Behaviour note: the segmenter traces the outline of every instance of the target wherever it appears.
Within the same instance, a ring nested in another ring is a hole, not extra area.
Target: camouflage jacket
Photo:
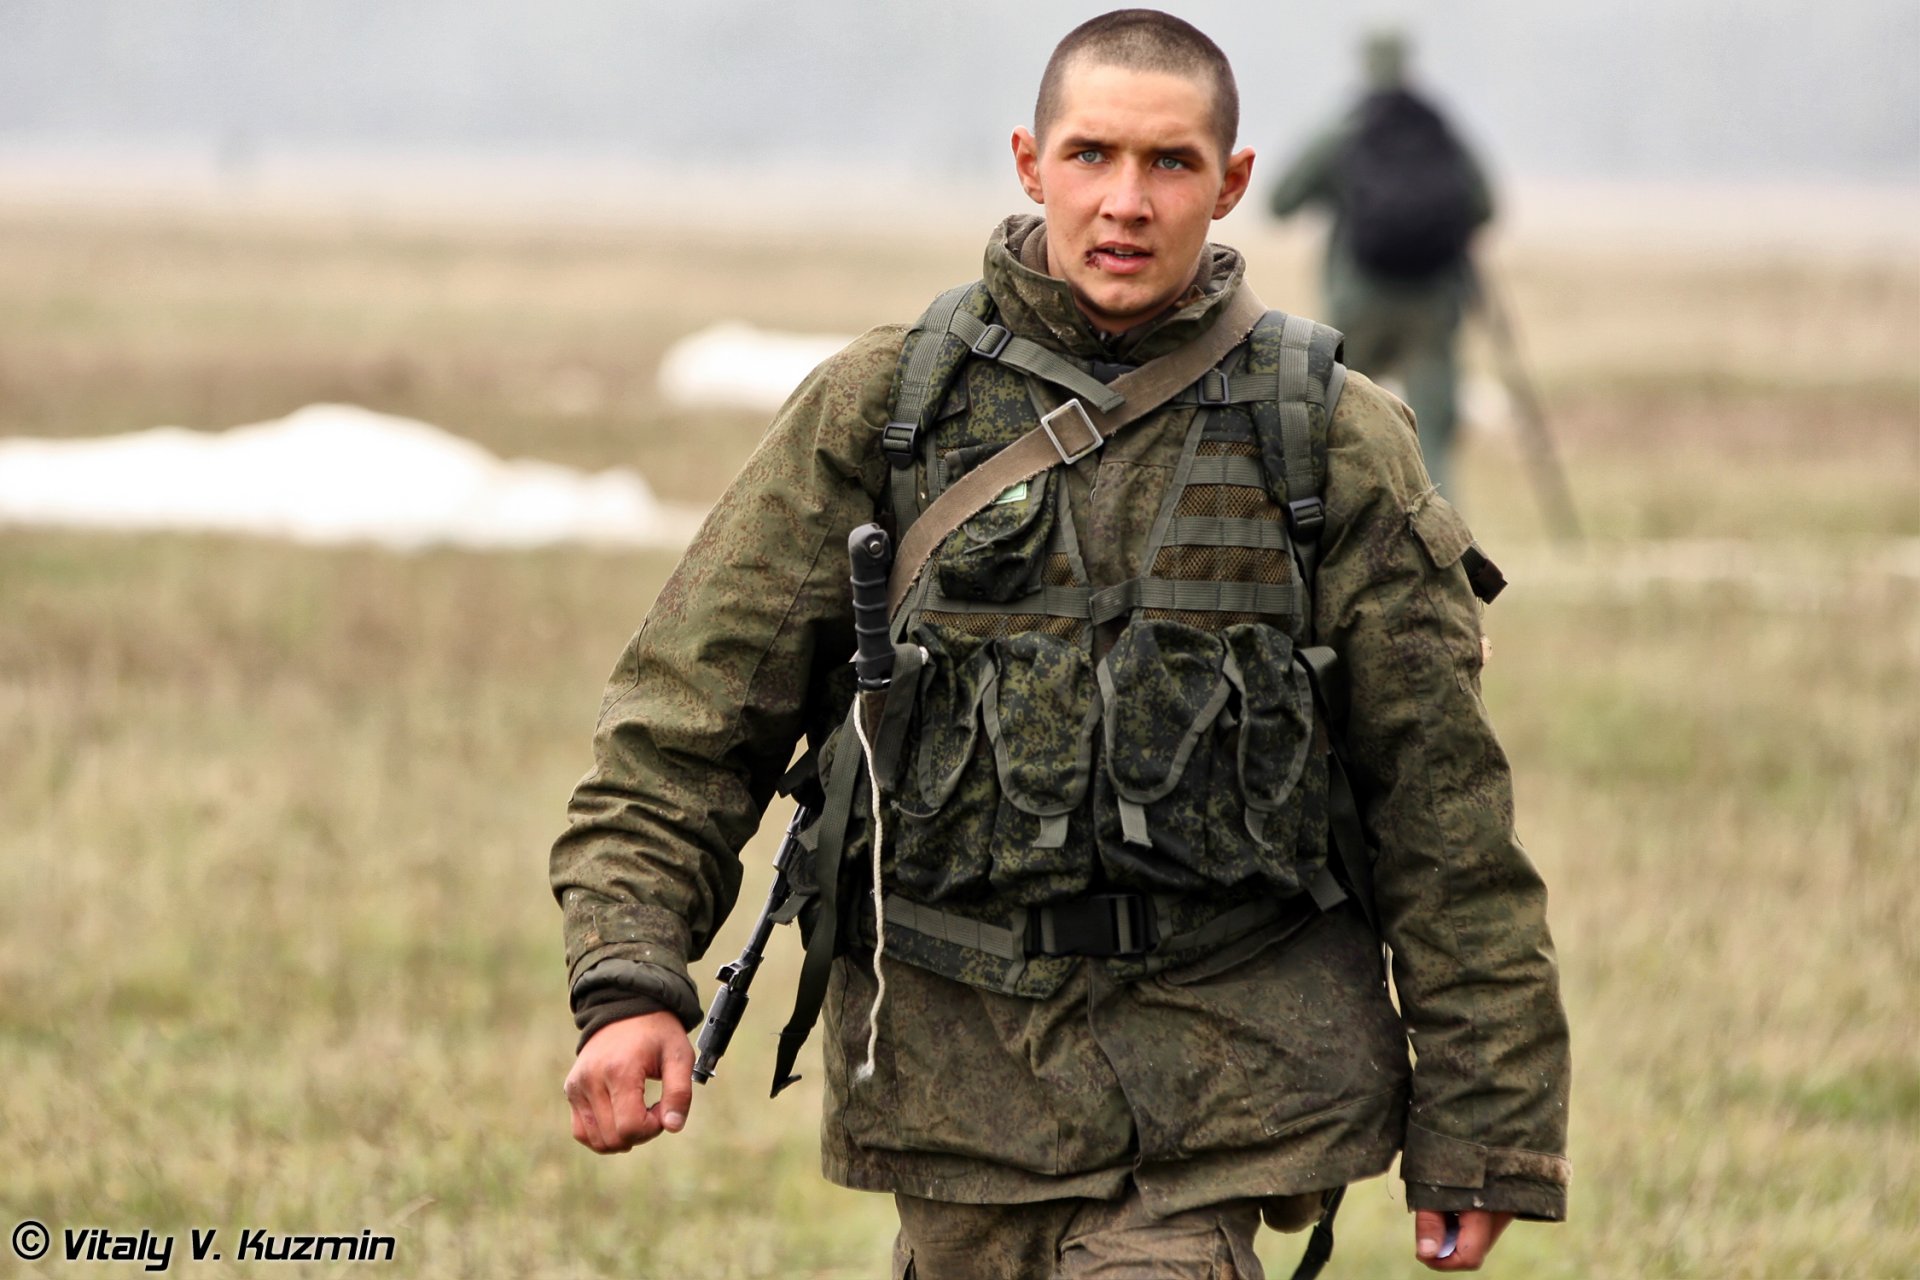
[[[1348,745],[1378,853],[1376,895],[1401,1007],[1396,1013],[1381,982],[1378,944],[1355,914],[1337,910],[1291,931],[1259,933],[1201,961],[1129,983],[1091,962],[1044,1000],[996,994],[890,962],[874,1077],[852,1081],[866,1042],[870,955],[836,960],[822,1031],[829,1087],[821,1138],[826,1173],[844,1185],[976,1203],[1119,1194],[1129,1179],[1164,1213],[1241,1196],[1292,1196],[1383,1172],[1399,1149],[1411,1205],[1443,1209],[1485,1207],[1550,1220],[1565,1216],[1568,1045],[1540,879],[1513,835],[1509,771],[1480,699],[1480,617],[1460,560],[1471,538],[1459,516],[1429,488],[1405,406],[1354,374],[1328,429],[1327,527],[1314,604],[1318,637],[1342,654],[1351,678]],[[551,861],[576,1002],[611,989],[650,1000],[697,1026],[700,1004],[687,970],[736,901],[745,846],[803,734],[824,735],[844,709],[852,641],[845,535],[881,507],[888,466],[879,447],[905,328],[873,329],[806,379],[706,522],[618,663],[601,706],[594,768],[578,786]],[[1243,275],[1238,254],[1216,246],[1206,287],[1114,349],[1085,322],[1063,285],[1020,261],[1039,220],[1014,217],[989,242],[983,277],[1009,328],[1075,358],[1146,361],[1203,333]],[[1097,586],[1131,577],[1194,409],[1169,405],[1071,472],[1066,489]]]

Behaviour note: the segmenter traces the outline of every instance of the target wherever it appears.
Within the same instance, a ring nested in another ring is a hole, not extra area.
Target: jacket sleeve
[[[686,965],[703,954],[734,903],[742,876],[739,852],[754,833],[810,717],[826,677],[854,651],[845,539],[854,527],[873,518],[886,464],[877,446],[905,330],[896,327],[873,330],[814,371],[782,408],[764,439],[702,526],[620,658],[605,692],[594,740],[594,765],[570,797],[567,828],[551,849],[550,884],[564,915],[569,985],[582,1028],[599,1029],[587,1010],[617,1004],[624,1016],[658,1007],[672,1009],[691,1030],[701,1011]]]
[[[1334,181],[1336,162],[1348,131],[1343,123],[1325,129],[1312,140],[1274,184],[1269,193],[1268,212],[1279,218],[1290,216],[1309,204],[1332,205],[1335,197]]]
[[[1432,488],[1421,463],[1411,415],[1401,403],[1354,374],[1329,429],[1328,528],[1315,609],[1320,634],[1343,658],[1350,678],[1348,744],[1369,836],[1376,846],[1375,895],[1414,1058],[1413,1092],[1402,1170],[1411,1207],[1450,1210],[1483,1208],[1547,1220],[1564,1219],[1569,1166],[1564,1157],[1570,1054],[1541,879],[1514,835],[1510,771],[1480,698],[1481,616],[1460,561],[1472,538],[1460,516]]]

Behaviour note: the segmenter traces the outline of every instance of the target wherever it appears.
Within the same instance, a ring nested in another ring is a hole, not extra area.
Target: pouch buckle
[[[896,469],[914,465],[919,428],[917,423],[901,422],[889,422],[883,429],[880,442],[882,451]]]
[[[1287,505],[1287,517],[1290,528],[1296,539],[1309,542],[1318,541],[1326,522],[1324,501],[1316,495],[1307,498],[1290,501]]]
[[[1105,444],[1105,440],[1077,396],[1069,399],[1063,404],[1040,418],[1040,425],[1064,463],[1070,465],[1093,453]],[[1071,450],[1064,445],[1055,424],[1063,420],[1076,426],[1086,434],[1088,442]]]

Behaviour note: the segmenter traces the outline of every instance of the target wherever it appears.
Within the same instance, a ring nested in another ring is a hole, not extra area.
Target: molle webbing
[[[1302,593],[1297,583],[1275,583],[1197,580],[1149,577],[1133,579],[1098,591],[1082,586],[1048,586],[1006,603],[991,603],[955,600],[933,592],[928,596],[923,613],[1010,613],[1071,618],[1100,625],[1123,617],[1137,609],[1258,614],[1297,618],[1303,606]]]

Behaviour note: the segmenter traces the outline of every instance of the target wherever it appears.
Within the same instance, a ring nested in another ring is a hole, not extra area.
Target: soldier
[[[1129,9],[1090,20],[1060,42],[1043,76],[1032,126],[1011,138],[1018,181],[1046,217],[1012,216],[989,238],[982,282],[947,293],[916,326],[874,328],[807,378],[710,516],[618,663],[552,865],[582,1046],[565,1086],[577,1141],[618,1153],[686,1126],[699,999],[688,973],[735,902],[745,844],[782,779],[814,773],[828,797],[810,842],[815,899],[808,958],[833,956],[824,1002],[824,1173],[838,1184],[897,1197],[896,1277],[1260,1276],[1254,1232],[1326,1221],[1339,1188],[1401,1162],[1420,1261],[1437,1270],[1475,1269],[1512,1218],[1563,1219],[1568,1049],[1541,882],[1513,834],[1508,767],[1481,705],[1479,602],[1496,573],[1425,476],[1407,408],[1336,361],[1338,334],[1253,300],[1239,254],[1206,237],[1248,190],[1254,152],[1235,149],[1238,99],[1227,60],[1201,32],[1161,12]],[[880,721],[851,728],[853,626],[842,544],[878,514],[904,535],[935,528],[924,571],[896,566],[895,670]],[[1006,484],[1002,465],[1044,412],[1055,435],[1049,464]],[[937,513],[977,469],[988,497],[949,535]],[[1391,948],[1400,1008],[1383,981],[1382,940]]]
[[[1482,167],[1432,104],[1408,85],[1408,43],[1397,31],[1369,35],[1362,52],[1368,91],[1344,119],[1320,134],[1271,189],[1269,208],[1283,218],[1310,204],[1327,207],[1334,219],[1326,250],[1324,280],[1328,321],[1344,333],[1349,366],[1373,376],[1396,375],[1402,382],[1416,418],[1425,465],[1440,491],[1452,497],[1451,457],[1457,421],[1456,334],[1475,287],[1468,250],[1471,236],[1493,216],[1492,197]]]

